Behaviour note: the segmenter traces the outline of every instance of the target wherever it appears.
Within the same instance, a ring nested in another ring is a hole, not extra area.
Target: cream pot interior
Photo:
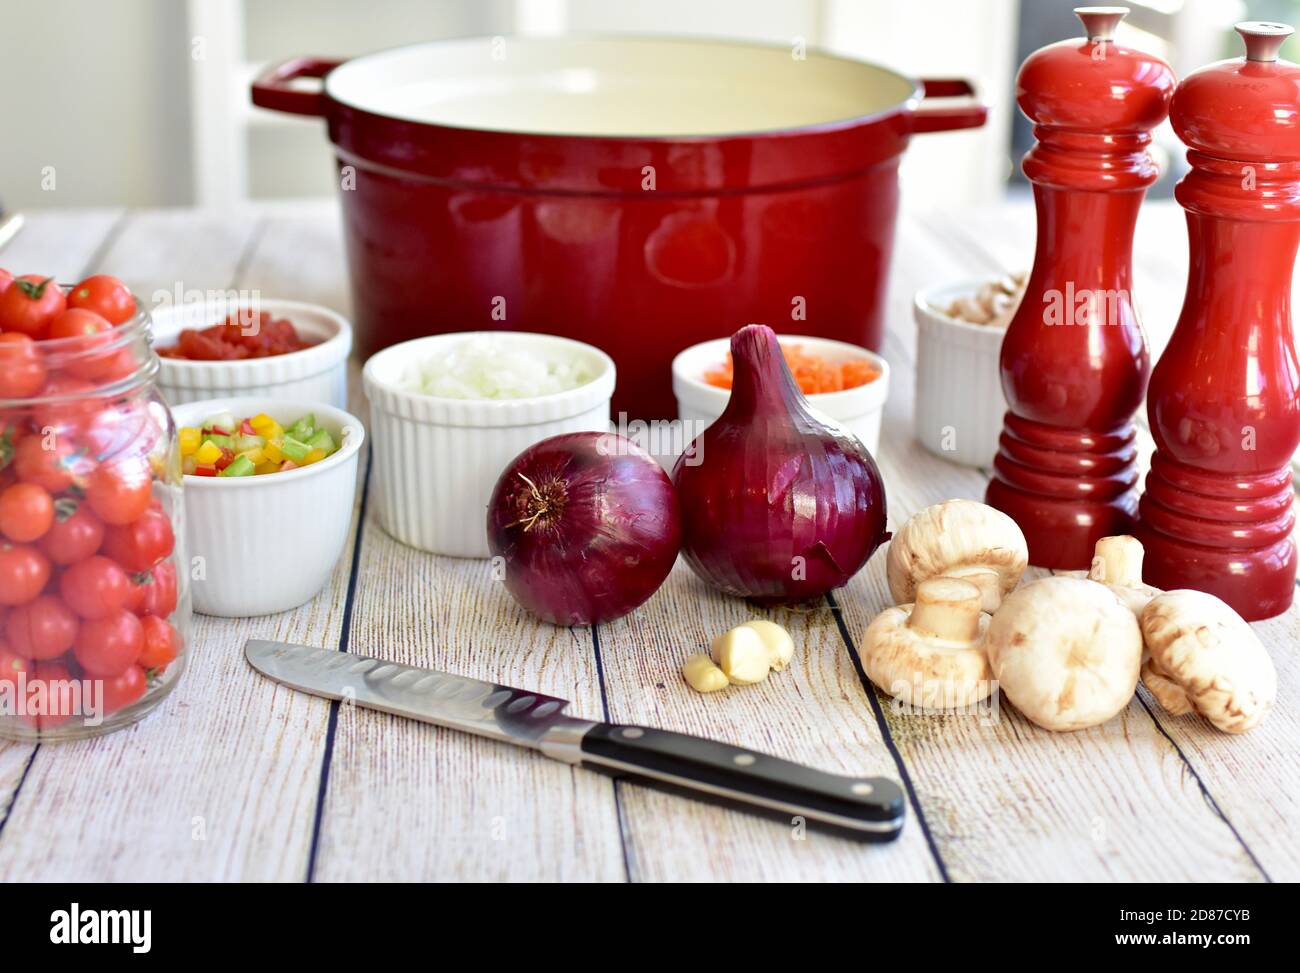
[[[352,107],[400,120],[484,130],[561,135],[662,137],[736,134],[820,126],[872,116],[902,105],[917,95],[915,82],[885,68],[810,51],[800,59],[791,48],[677,39],[599,37],[554,39],[476,38],[402,47],[349,60],[330,73],[324,86],[330,98]]]

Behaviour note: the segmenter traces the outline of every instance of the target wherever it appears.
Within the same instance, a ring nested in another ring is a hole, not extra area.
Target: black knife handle
[[[864,841],[889,841],[899,836],[905,813],[904,793],[898,784],[886,778],[856,778],[834,775],[762,753],[690,735],[643,727],[600,723],[581,737],[582,766],[703,800],[715,802],[797,825],[800,819],[810,827]]]

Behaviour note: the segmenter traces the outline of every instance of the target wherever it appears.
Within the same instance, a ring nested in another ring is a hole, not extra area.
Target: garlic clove
[[[683,678],[691,688],[701,693],[711,693],[725,688],[730,684],[726,674],[706,655],[697,652],[688,658],[682,669]]]
[[[731,682],[741,685],[757,683],[766,678],[771,668],[769,651],[758,633],[752,628],[740,626],[714,638],[711,648],[711,657]]]
[[[788,665],[794,653],[794,642],[786,629],[776,623],[763,619],[756,619],[745,623],[740,627],[754,630],[759,636],[767,650],[771,669],[775,671],[783,671]]]

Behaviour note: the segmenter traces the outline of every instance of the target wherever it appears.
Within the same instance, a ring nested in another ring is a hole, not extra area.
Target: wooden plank
[[[305,872],[327,716],[317,702],[257,676],[242,659],[242,645],[251,636],[330,646],[339,642],[350,563],[351,540],[328,585],[314,600],[292,613],[238,620],[194,616],[188,672],[155,714],[136,726],[95,740],[39,748],[0,841],[0,880],[300,880]],[[256,255],[250,248],[259,233],[256,220],[169,211],[135,215],[102,258],[101,269],[119,274],[146,298],[155,289],[243,286],[238,269]],[[273,283],[277,291],[311,299],[316,280],[312,266],[302,266]],[[327,266],[320,271],[333,280],[339,268]],[[3,760],[3,773],[10,776],[12,760]]]
[[[340,707],[321,822],[315,881],[620,881],[625,875],[612,784],[608,779],[515,747],[359,708]],[[599,683],[588,630],[562,629],[537,621],[517,606],[491,574],[489,562],[436,557],[399,544],[369,518],[364,531],[349,651],[529,689],[572,700],[571,715],[602,719]]]

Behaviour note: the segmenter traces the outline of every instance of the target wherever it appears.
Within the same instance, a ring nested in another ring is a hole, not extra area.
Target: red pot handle
[[[306,57],[296,57],[272,65],[256,78],[251,85],[251,99],[254,105],[271,110],[300,115],[321,116],[325,115],[326,103],[323,91],[306,91],[290,87],[288,83],[299,78],[323,78],[343,61],[338,59]]]
[[[929,106],[922,104],[911,114],[913,133],[921,133],[965,129],[981,127],[987,119],[988,107],[981,103],[952,106]],[[976,93],[974,87],[967,81],[960,79],[923,79],[924,98],[973,97]]]

